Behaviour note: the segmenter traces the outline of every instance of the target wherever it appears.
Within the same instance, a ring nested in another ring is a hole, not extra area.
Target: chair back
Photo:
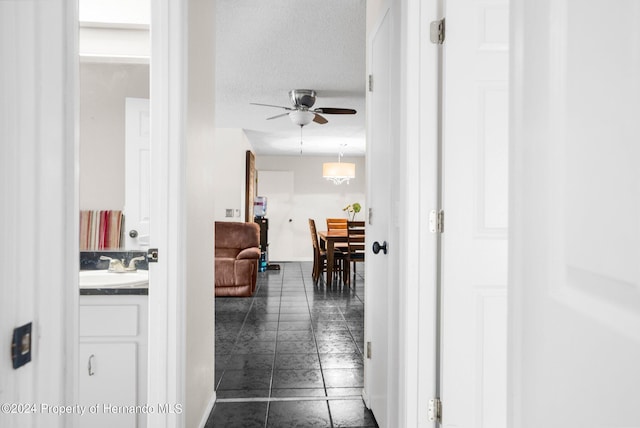
[[[326,219],[327,225],[327,230],[331,230],[342,229],[342,230],[347,229],[347,219],[345,218],[328,218]]]
[[[321,250],[320,249],[317,232],[315,224],[315,222],[313,219],[309,218],[309,225],[311,237],[312,242],[314,250],[315,251],[319,252]]]
[[[348,251],[350,258],[359,258],[364,259],[365,249],[365,221],[348,221],[347,224],[347,239]]]
[[[231,257],[235,258],[241,251],[247,248],[260,247],[260,229],[257,223],[249,222],[223,222],[217,221],[214,223],[215,237],[214,244],[215,252],[215,256],[220,257]]]

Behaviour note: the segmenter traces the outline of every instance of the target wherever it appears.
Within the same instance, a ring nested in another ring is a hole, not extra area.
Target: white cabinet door
[[[88,406],[98,406],[97,412],[86,414],[81,418],[81,427],[119,426],[142,428],[147,427],[147,415],[144,411],[133,414],[110,413],[104,405],[129,406],[144,406],[147,401],[147,370],[148,348],[147,344],[148,326],[148,304],[146,295],[81,295],[80,300],[79,320],[80,344],[80,351],[78,371],[80,380],[80,404]]]
[[[636,0],[514,0],[518,40],[514,41],[515,52],[512,71],[514,96],[513,133],[510,273],[509,428],[559,427],[640,427],[640,41],[640,3]]]
[[[80,376],[79,383],[80,404],[86,407],[97,406],[97,412],[93,413],[88,410],[80,419],[80,427],[87,428],[135,428],[137,415],[133,413],[110,413],[110,406],[134,406],[138,404],[137,397],[137,345],[133,343],[88,343],[84,342],[79,345]]]

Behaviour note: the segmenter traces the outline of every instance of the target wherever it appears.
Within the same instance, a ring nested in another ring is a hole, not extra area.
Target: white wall
[[[253,150],[243,130],[238,128],[216,128],[214,139],[214,157],[210,167],[214,178],[215,212],[214,217],[215,221],[244,221],[245,207],[245,188],[246,150]],[[225,209],[234,209],[234,217],[225,217]],[[239,215],[235,217],[235,210],[239,210]]]
[[[294,177],[294,193],[292,199],[294,231],[294,243],[295,253],[300,255],[295,261],[313,260],[313,256],[309,233],[308,218],[315,219],[317,230],[326,230],[325,218],[330,217],[346,217],[346,213],[342,209],[351,203],[358,202],[362,205],[362,211],[356,215],[356,220],[365,220],[367,211],[365,197],[366,181],[365,157],[343,157],[343,161],[356,163],[356,177],[347,184],[335,185],[322,177],[322,163],[327,162],[336,162],[336,157],[267,156],[266,156],[256,155],[256,170],[261,171],[293,171]],[[260,182],[257,186],[258,195],[262,196],[260,192]],[[267,218],[269,213],[267,204]],[[276,238],[270,236],[270,240]]]
[[[75,83],[75,2],[63,0],[36,2],[10,0],[0,2],[0,118],[0,247],[0,403],[47,403],[61,405],[77,403],[73,388],[75,375],[77,343],[78,261],[78,233],[77,194],[75,186],[76,139],[73,121],[77,109]],[[36,427],[72,427],[72,417],[42,414],[11,414],[0,411],[0,426],[17,428]],[[13,328],[32,322],[32,361],[18,370],[13,370],[9,351]]]
[[[188,28],[188,107],[186,165],[187,225],[186,314],[185,402],[186,406],[185,427],[203,427],[212,408],[215,398],[215,357],[214,252],[214,198],[220,182],[213,172],[216,155],[214,148],[215,129],[213,124],[214,108],[214,62],[215,32],[211,24],[214,20],[214,2],[189,0]]]
[[[80,210],[98,210],[102,209],[123,210],[125,201],[125,97],[149,98],[149,66],[128,64],[99,64],[81,63],[80,69]]]

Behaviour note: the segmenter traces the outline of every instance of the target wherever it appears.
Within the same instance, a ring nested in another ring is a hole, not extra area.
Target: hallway
[[[257,291],[252,298],[216,298],[216,381],[217,401],[206,426],[227,428],[236,427],[377,427],[374,418],[361,399],[363,385],[364,293],[363,267],[359,264],[357,282],[352,289],[341,287],[326,288],[322,282],[315,288],[311,279],[311,263],[283,263],[280,270],[267,271],[259,274]]]

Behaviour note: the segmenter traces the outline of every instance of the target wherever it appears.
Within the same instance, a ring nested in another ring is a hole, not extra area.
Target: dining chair
[[[309,218],[309,225],[314,255],[313,262],[312,277],[314,282],[317,282],[321,274],[322,273],[327,271],[327,255],[325,249],[321,248],[318,237],[315,220]],[[339,272],[342,270],[343,257],[343,253],[339,251],[334,251],[334,271]]]
[[[343,279],[345,283],[350,286],[351,277],[350,272],[351,264],[353,267],[353,277],[355,283],[356,271],[356,263],[365,261],[365,221],[347,221],[347,247],[345,252],[344,250],[344,262]]]
[[[327,230],[342,229],[346,229],[347,227],[347,219],[345,218],[327,218],[326,220],[327,226]]]

